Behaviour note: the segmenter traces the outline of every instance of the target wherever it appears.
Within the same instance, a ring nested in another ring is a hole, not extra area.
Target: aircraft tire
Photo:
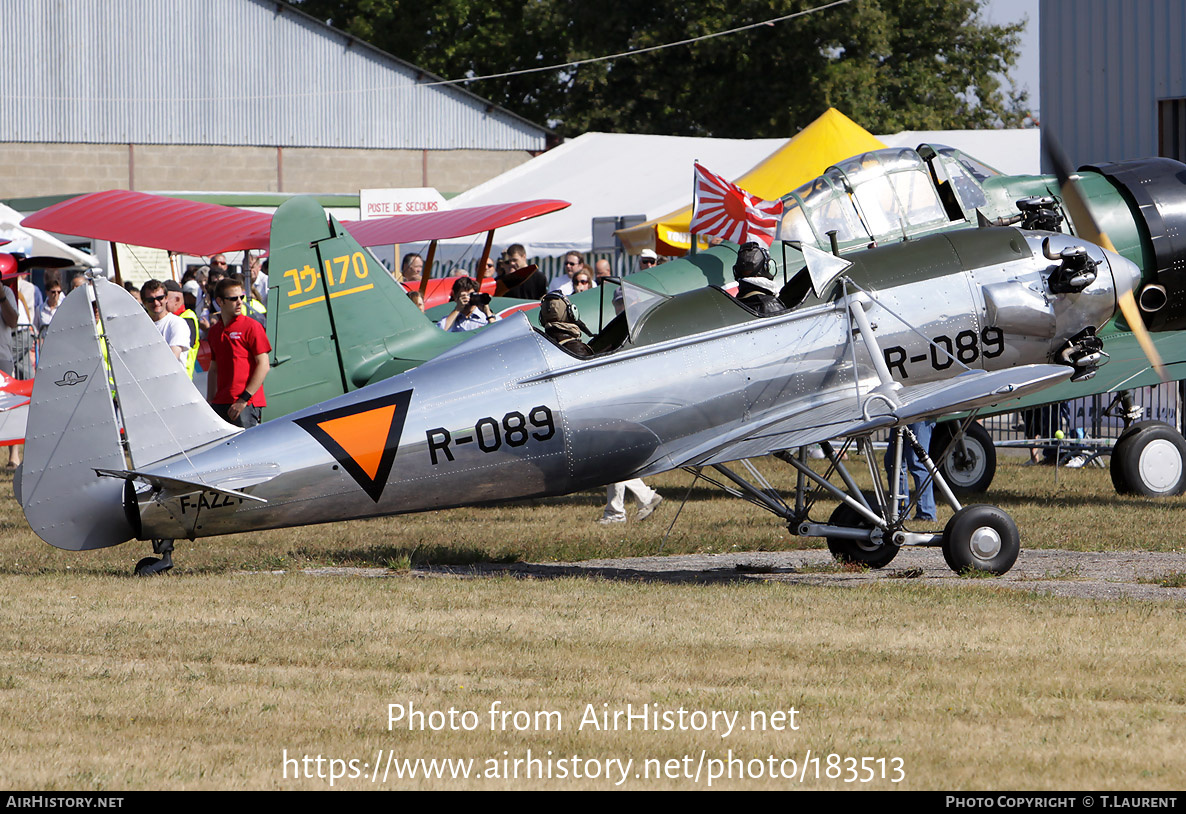
[[[1134,423],[1127,427],[1117,439],[1113,447],[1113,453],[1110,457],[1109,471],[1115,489],[1118,494],[1126,495],[1137,494],[1128,481],[1128,473],[1117,463],[1118,459],[1115,453],[1125,444],[1127,439],[1149,426],[1161,426],[1170,427],[1171,425],[1155,420],[1143,420]]]
[[[1020,538],[1016,524],[1007,513],[995,506],[978,504],[967,506],[956,512],[948,522],[944,531],[942,549],[947,564],[954,572],[979,571],[999,575],[1007,572],[1015,563],[1020,551]]]
[[[829,550],[836,561],[843,563],[861,564],[875,569],[883,567],[893,560],[899,550],[898,546],[887,543],[875,544],[871,541],[865,541],[834,537],[828,537],[827,542]],[[874,526],[864,517],[842,502],[832,513],[829,519],[829,525],[869,529]],[[876,505],[875,496],[871,493],[865,493],[866,500],[871,505]]]
[[[1133,426],[1119,438],[1111,455],[1110,470],[1117,493],[1153,497],[1177,496],[1186,492],[1186,439],[1172,426],[1162,422],[1148,421]]]
[[[963,495],[987,492],[994,477],[996,468],[996,451],[990,434],[977,421],[970,424],[965,433],[966,456],[961,455],[959,447],[953,447],[947,456],[940,458],[958,430],[958,422],[945,422],[935,426],[928,452],[936,466],[955,494]]]

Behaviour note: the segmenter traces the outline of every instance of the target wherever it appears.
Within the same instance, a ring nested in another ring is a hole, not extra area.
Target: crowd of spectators
[[[199,358],[204,342],[211,353],[204,369],[208,376],[208,397],[217,411],[234,423],[246,426],[259,421],[259,408],[265,405],[261,384],[267,372],[266,302],[269,287],[266,258],[245,255],[241,276],[222,253],[212,256],[208,263],[188,269],[180,281],[149,279],[139,286],[125,280],[123,287],[143,308],[190,379],[200,370]],[[80,269],[45,269],[39,286],[29,280],[29,270],[20,268],[20,256],[0,253],[0,272],[4,285],[0,287],[0,370],[19,379],[34,378],[41,343],[66,295],[87,282]],[[10,446],[9,468],[20,465],[21,447]]]

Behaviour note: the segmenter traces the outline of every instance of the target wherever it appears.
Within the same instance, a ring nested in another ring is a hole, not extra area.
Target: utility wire
[[[777,23],[847,4],[853,0],[837,0],[828,4],[731,29],[669,43],[631,50],[610,55],[540,67],[524,69],[455,80],[445,80],[429,83],[423,83],[424,86],[450,85],[488,79],[502,78],[525,74],[549,71],[612,60],[694,43],[745,31],[764,26],[772,26]]]
[[[609,61],[691,44],[775,24],[848,4],[855,0],[836,0],[827,4],[730,29],[673,42],[602,56],[551,65],[456,79],[417,83],[410,89],[460,85],[487,80],[556,70]],[[284,94],[264,94],[252,96],[231,96],[184,98],[120,98],[32,96],[10,95],[10,101],[35,101],[113,103],[153,103],[246,102],[308,97],[322,98],[327,96],[388,91],[409,90],[407,86],[388,85],[371,88],[344,88]]]

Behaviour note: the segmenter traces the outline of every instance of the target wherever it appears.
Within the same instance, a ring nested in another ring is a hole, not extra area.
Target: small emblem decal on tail
[[[89,377],[86,375],[81,375],[72,370],[68,370],[63,376],[61,380],[54,382],[58,386],[71,386],[85,382]]]
[[[375,502],[379,501],[393,465],[413,390],[407,390],[396,394],[366,401],[346,407],[298,419],[293,421],[321,444]]]

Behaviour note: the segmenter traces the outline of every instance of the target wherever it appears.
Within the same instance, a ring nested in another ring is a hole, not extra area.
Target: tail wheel
[[[949,567],[958,573],[971,569],[1000,575],[1006,573],[1014,564],[1020,552],[1020,540],[1017,526],[1008,514],[995,506],[983,505],[970,505],[956,512],[948,522],[944,531],[942,547],[944,557]]]
[[[987,492],[995,474],[996,464],[996,451],[990,434],[978,422],[972,422],[965,431],[962,445],[958,443],[951,445],[959,429],[959,422],[944,422],[934,428],[928,453],[948,484],[957,495]],[[944,457],[943,452],[950,446],[950,450]]]
[[[173,568],[172,553],[174,549],[174,541],[170,539],[154,539],[152,543],[154,553],[162,556],[158,557],[145,557],[137,563],[134,572],[137,576],[154,576],[165,572]]]
[[[1122,435],[1113,449],[1110,465],[1113,483],[1118,493],[1155,497],[1177,496],[1186,492],[1186,440],[1173,426],[1160,422],[1141,422]]]
[[[881,568],[891,562],[899,551],[899,547],[885,542],[869,539],[856,539],[833,537],[827,537],[827,544],[833,558],[839,562],[865,565],[871,568]],[[832,513],[829,519],[829,525],[870,530],[874,527],[870,521],[845,503],[841,503]],[[875,505],[874,495],[866,493],[866,501],[871,505]]]

